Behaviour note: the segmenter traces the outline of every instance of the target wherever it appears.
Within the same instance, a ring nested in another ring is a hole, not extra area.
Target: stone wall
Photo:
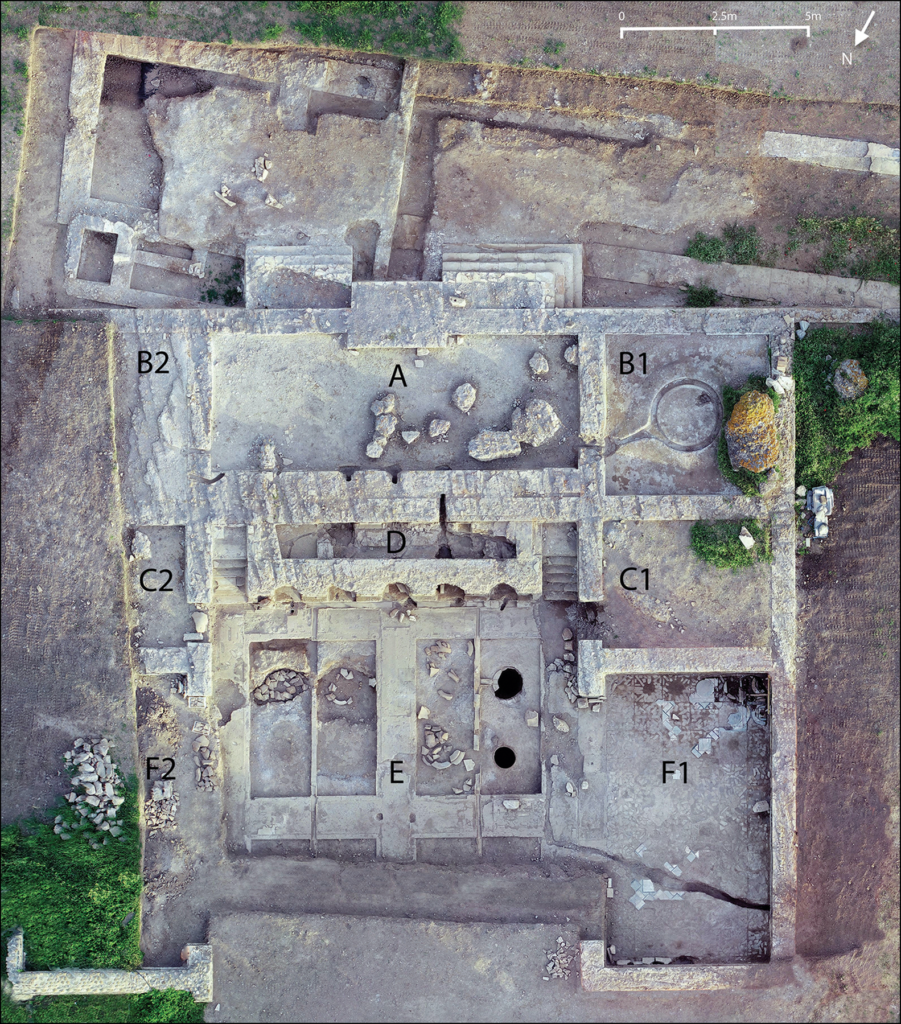
[[[211,947],[207,945],[186,945],[184,952],[186,959],[183,967],[139,969],[134,971],[111,969],[61,969],[50,971],[25,971],[24,938],[22,931],[18,930],[10,939],[8,945],[7,968],[9,981],[12,987],[12,1001],[26,1001],[41,996],[76,995],[123,995],[143,993],[155,989],[172,989],[191,992],[196,1002],[209,1002],[212,997],[213,968]]]

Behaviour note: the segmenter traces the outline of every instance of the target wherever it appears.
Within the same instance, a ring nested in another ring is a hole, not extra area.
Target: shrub
[[[772,561],[770,528],[753,519],[744,519],[740,521],[697,521],[691,527],[691,547],[696,556],[718,568],[729,569],[736,573],[741,569],[761,562],[768,563]],[[755,545],[749,550],[739,541],[739,533],[744,526],[755,539]]]

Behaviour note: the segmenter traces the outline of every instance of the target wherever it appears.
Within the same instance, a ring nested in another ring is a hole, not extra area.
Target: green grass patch
[[[852,216],[844,218],[799,217],[795,228],[789,232],[789,244],[802,242],[816,250],[818,273],[852,277],[864,280],[884,281],[897,285],[901,284],[901,261],[899,257],[899,234],[897,229],[889,228],[873,217]]]
[[[899,429],[899,347],[901,343],[901,328],[884,318],[864,325],[811,328],[804,338],[795,342],[793,371],[796,383],[796,448],[795,471],[796,482],[808,487],[831,482],[856,448],[868,447],[880,434],[901,440]],[[866,391],[856,400],[841,399],[831,384],[837,367],[844,359],[857,359],[869,382]]]
[[[549,38],[546,41],[543,48],[543,52],[547,55],[558,55],[562,53],[566,47],[566,43],[562,41]]]
[[[300,16],[293,26],[298,35],[317,45],[329,45],[351,50],[378,51],[408,57],[420,57],[441,60],[453,60],[462,58],[462,48],[456,32],[456,24],[462,15],[462,7],[450,2],[413,2],[409,0],[357,2],[341,0],[297,0],[288,7]]]
[[[140,936],[141,856],[137,780],[132,775],[122,792],[126,799],[117,815],[123,826],[123,835],[94,851],[80,835],[63,841],[45,818],[31,818],[3,827],[0,849],[4,896],[0,905],[0,924],[4,944],[15,929],[23,928],[28,970],[44,970],[63,967],[136,969],[141,964]],[[3,1022],[202,1022],[205,1005],[195,1003],[190,993],[172,990],[156,991],[130,996],[72,996],[39,998],[24,1004],[11,1002],[5,989],[2,996]],[[64,801],[50,812],[74,824],[81,820],[69,804]]]
[[[51,824],[38,819],[30,819],[2,828],[3,898],[0,913],[4,938],[19,926],[24,930],[28,968],[42,971],[58,967],[110,967],[131,969],[140,965],[139,928],[141,882],[140,865],[140,839],[136,780],[131,778],[122,793],[126,797],[118,816],[123,824],[123,835],[95,851],[79,836],[65,842],[53,832]],[[81,820],[68,803],[57,812],[73,824]]]
[[[719,297],[719,293],[713,288],[702,284],[697,286],[691,285],[687,285],[683,290],[686,296],[686,301],[685,306],[693,308],[702,308],[715,306]]]
[[[26,1004],[13,1003],[3,996],[3,1021],[57,1024],[76,1022],[103,1024],[107,1022],[173,1022],[192,1024],[204,1021],[204,1004],[196,1003],[190,993],[170,989],[131,996],[78,996],[38,998]]]
[[[757,520],[748,518],[738,521],[715,520],[694,522],[690,530],[691,548],[697,557],[719,568],[729,569],[736,574],[741,569],[760,563],[772,563],[771,534],[768,525],[763,525]],[[745,548],[738,537],[742,527],[747,528],[756,542],[751,549]]]
[[[725,227],[720,236],[706,234],[699,231],[690,241],[685,251],[685,255],[703,262],[713,263],[722,262],[737,264],[755,264],[761,261],[761,246],[755,225],[745,226],[734,223]]]

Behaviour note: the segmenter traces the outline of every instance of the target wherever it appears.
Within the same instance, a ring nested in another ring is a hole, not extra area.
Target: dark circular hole
[[[506,769],[511,768],[514,764],[516,760],[515,752],[509,747],[499,747],[494,754],[494,761],[499,768]]]
[[[507,668],[502,671],[499,677],[497,686],[495,693],[498,699],[505,700],[511,699],[522,691],[523,683],[521,674],[516,670],[511,668]]]

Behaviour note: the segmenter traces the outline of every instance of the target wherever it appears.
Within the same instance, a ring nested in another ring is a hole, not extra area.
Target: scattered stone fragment
[[[430,718],[430,709],[425,706],[421,706],[417,716],[419,720],[424,720]]]
[[[401,436],[404,442],[409,445],[415,442],[420,436],[421,432],[417,430],[406,430],[401,432]]]
[[[433,419],[429,425],[429,436],[434,439],[440,438],[446,436],[451,426],[450,421],[439,419]]]
[[[254,173],[257,180],[261,182],[267,179],[271,162],[267,153],[262,156],[257,157],[254,162]]]
[[[564,359],[569,363],[573,365],[578,365],[579,361],[578,350],[578,344],[573,344],[566,349],[564,353]]]
[[[575,796],[576,792],[574,785],[571,781],[567,781],[565,786],[567,794],[570,796]]]
[[[267,193],[265,201],[264,201],[266,206],[275,209],[283,209],[283,205],[270,194],[272,193]]]
[[[376,418],[375,427],[375,434],[382,437],[387,438],[391,437],[394,433],[398,423],[398,419],[396,415],[391,413],[381,415]]]
[[[448,701],[453,700],[454,694],[444,689],[440,689],[437,691],[439,696]]]
[[[564,641],[571,641],[574,635],[572,629],[566,627],[562,632],[562,637]]]
[[[468,446],[468,452],[471,457],[479,461],[489,461],[510,458],[517,456],[521,453],[521,444],[510,431],[498,431],[484,430],[471,439]]]
[[[471,759],[464,759],[463,764],[466,772],[472,772],[475,767],[475,761]]]
[[[195,627],[196,632],[202,634],[208,631],[209,623],[209,618],[208,613],[199,610],[192,613],[192,617]]]
[[[569,733],[570,728],[566,721],[556,716],[553,716],[553,725],[560,733]]]
[[[529,360],[529,367],[532,373],[537,376],[547,375],[549,372],[549,364],[547,359],[541,351],[536,351]]]
[[[228,198],[230,191],[227,186],[223,184],[220,191],[214,191],[214,195],[229,207],[236,207],[236,202]]]
[[[770,806],[768,801],[764,800],[760,800],[755,803],[752,808],[752,813],[756,814],[769,812]]]
[[[753,537],[746,527],[742,526],[739,535],[739,540],[746,549],[750,550],[754,546],[755,542]]]
[[[382,398],[377,399],[371,404],[370,409],[372,413],[376,416],[397,412],[397,398],[395,394],[390,394]]]
[[[508,810],[518,810],[521,806],[521,801],[514,799],[503,800],[503,807]]]
[[[586,792],[589,788],[589,782],[587,779],[583,779],[581,783],[581,789]]]
[[[458,749],[453,751],[450,757],[451,764],[456,765],[461,763],[464,759],[465,755],[464,751]]]
[[[543,399],[531,399],[524,409],[513,410],[511,434],[518,441],[537,447],[548,443],[558,432],[562,425],[550,403]]]
[[[537,728],[539,725],[539,712],[536,710],[531,710],[526,713],[525,720],[527,727]]]
[[[473,641],[467,641],[467,654],[470,658],[474,656],[474,645]]]
[[[377,459],[381,457],[385,450],[387,443],[387,439],[381,436],[377,436],[367,445],[366,452],[367,457],[371,459]]]
[[[453,396],[453,403],[462,413],[468,413],[474,405],[477,396],[477,392],[474,386],[468,382],[462,384],[455,389]]]

